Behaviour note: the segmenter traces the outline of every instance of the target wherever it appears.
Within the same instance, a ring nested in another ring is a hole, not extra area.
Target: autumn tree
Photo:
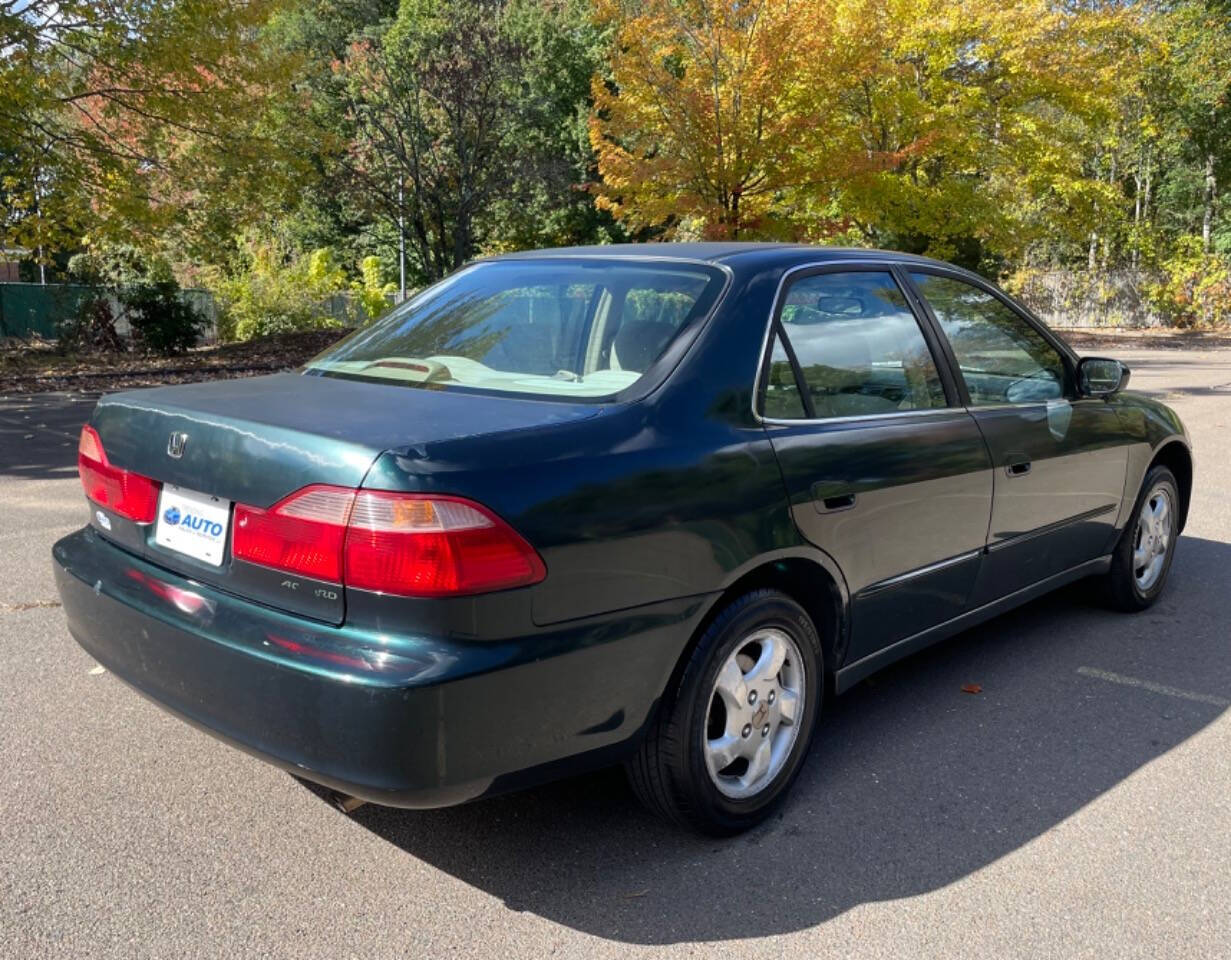
[[[283,161],[293,162],[294,147],[265,126],[273,99],[290,91],[277,81],[289,71],[274,49],[261,42],[262,31],[282,0],[232,0],[212,4],[193,0],[0,0],[0,47],[7,53],[0,65],[0,143],[6,204],[5,243],[31,243],[59,229],[62,235],[88,228],[92,234],[146,239],[200,211],[213,210],[231,200],[234,211],[259,193],[271,199]],[[188,227],[203,227],[203,218]]]
[[[619,23],[610,76],[596,80],[592,135],[603,176],[599,201],[633,223],[672,225],[689,215],[703,220],[705,235],[727,237],[788,235],[822,240],[839,233],[860,243],[890,245],[978,261],[981,247],[1020,249],[1034,223],[1029,214],[1043,204],[1059,215],[1047,228],[1085,229],[1100,186],[1083,172],[1083,125],[1106,115],[1119,22],[1115,15],[1065,10],[1045,0],[996,5],[968,0],[760,0],[653,0],[647,4],[607,0],[601,14]]]
[[[839,211],[856,225],[862,242],[930,254],[978,267],[988,257],[1016,257],[1039,236],[1084,237],[1098,219],[1100,206],[1118,204],[1118,188],[1088,169],[1090,134],[1110,127],[1130,20],[1122,13],[1067,9],[1048,0],[1021,0],[1012,4],[988,4],[975,0],[898,0],[885,6],[882,56],[872,71],[853,78],[835,106],[851,123],[865,149],[868,163],[842,184]],[[850,4],[862,21],[873,3]]]
[[[822,107],[838,73],[856,67],[860,51],[837,21],[834,5],[824,0],[759,0],[749,3],[726,0],[601,0],[597,14],[616,28],[608,75],[596,77],[590,136],[599,161],[598,203],[635,227],[665,226],[674,231],[683,220],[696,220],[704,236],[736,238],[771,232],[770,219],[783,192],[818,179],[833,180],[852,159],[845,145],[835,140],[831,113]],[[804,146],[821,143],[831,146],[822,171],[811,164]]]

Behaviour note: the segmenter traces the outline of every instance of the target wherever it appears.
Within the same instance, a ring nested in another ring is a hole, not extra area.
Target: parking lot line
[[[1221,707],[1231,706],[1231,699],[1176,688],[1146,680],[1126,676],[1090,667],[1079,667],[1076,672],[1082,675],[1118,684],[1191,701],[1209,704]]]

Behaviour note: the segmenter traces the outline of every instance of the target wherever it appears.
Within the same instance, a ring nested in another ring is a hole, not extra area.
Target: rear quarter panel
[[[664,387],[637,403],[605,408],[591,420],[478,438],[423,444],[384,454],[367,475],[366,487],[456,494],[474,498],[495,510],[540,551],[549,573],[545,581],[529,590],[532,620],[543,625],[671,599],[720,591],[741,568],[765,553],[801,543],[789,514],[781,474],[763,427],[751,417],[751,390],[776,272],[736,280],[723,303]]]

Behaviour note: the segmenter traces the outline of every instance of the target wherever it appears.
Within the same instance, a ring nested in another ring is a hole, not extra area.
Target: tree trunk
[[[1208,254],[1212,251],[1212,234],[1217,186],[1215,171],[1215,156],[1212,152],[1207,154],[1205,169],[1204,207],[1203,226],[1203,251]]]

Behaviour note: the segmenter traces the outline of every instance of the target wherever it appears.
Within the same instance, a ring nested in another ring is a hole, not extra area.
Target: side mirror
[[[1086,397],[1109,397],[1127,386],[1131,371],[1118,360],[1094,357],[1085,357],[1080,360],[1077,369],[1077,376],[1080,394]]]

